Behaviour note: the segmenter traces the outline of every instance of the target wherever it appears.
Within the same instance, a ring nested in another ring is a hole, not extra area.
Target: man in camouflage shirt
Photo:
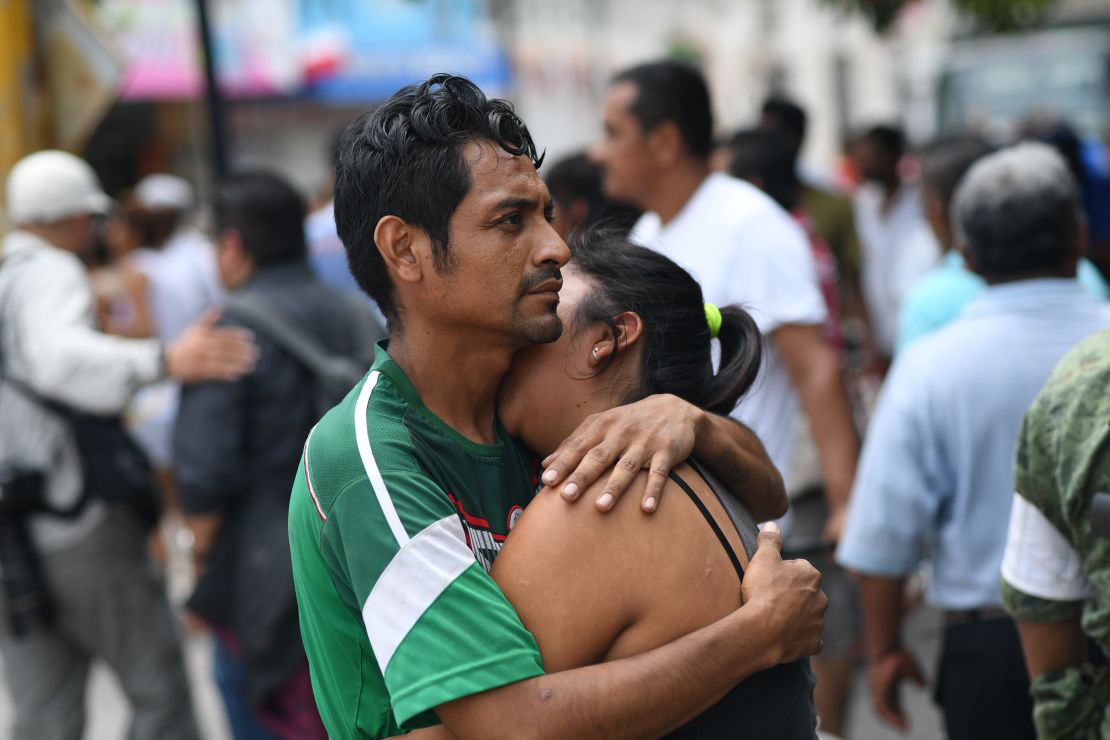
[[[1110,332],[1106,330],[1085,339],[1061,361],[1024,419],[1016,459],[1016,493],[1002,570],[1004,607],[1016,618],[1031,677],[1035,724],[1039,738],[1081,740],[1110,737],[1110,671],[1103,660],[1091,661],[1092,641],[1106,654],[1110,654],[1110,540],[1092,531],[1091,504],[1096,493],[1110,490]]]

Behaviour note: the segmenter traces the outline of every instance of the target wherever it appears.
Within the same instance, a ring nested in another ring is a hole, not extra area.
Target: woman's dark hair
[[[345,130],[338,145],[334,210],[338,233],[345,246],[351,271],[362,289],[376,301],[386,317],[397,317],[392,285],[383,260],[372,237],[378,220],[392,214],[425,231],[431,239],[436,267],[442,271],[450,270],[449,221],[472,185],[469,166],[461,154],[465,144],[475,141],[488,141],[515,156],[526,156],[537,169],[542,162],[529,131],[507,101],[488,98],[475,84],[463,77],[440,73],[421,84],[401,89],[375,110],[363,114]]]
[[[643,321],[641,383],[624,402],[630,402],[651,394],[670,393],[708,411],[727,415],[756,379],[762,358],[762,337],[752,317],[739,306],[720,307],[722,322],[718,338],[721,350],[720,369],[714,374],[711,352],[711,337],[701,287],[693,277],[671,260],[655,251],[635,245],[604,230],[587,230],[571,236],[572,263],[594,287],[579,304],[573,322],[579,325],[596,322],[606,323],[616,339],[620,332],[614,318],[625,311],[637,313]]]

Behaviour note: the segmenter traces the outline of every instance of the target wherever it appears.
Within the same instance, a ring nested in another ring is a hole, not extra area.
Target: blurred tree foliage
[[[954,7],[971,17],[983,30],[1004,31],[1026,27],[1040,21],[1057,0],[950,0]],[[903,8],[916,0],[822,0],[828,5],[863,14],[869,18],[878,31],[884,31],[893,23]]]

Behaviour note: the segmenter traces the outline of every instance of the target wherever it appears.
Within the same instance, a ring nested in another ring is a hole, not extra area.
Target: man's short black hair
[[[269,171],[255,170],[232,174],[219,184],[214,203],[214,221],[218,231],[233,230],[238,233],[245,248],[257,266],[304,260],[306,255],[304,224],[306,209],[305,200],[285,179]]]
[[[800,185],[796,173],[796,161],[792,138],[785,132],[762,129],[739,130],[730,140],[731,158],[728,170],[731,176],[754,182],[783,208],[789,211],[797,206]]]
[[[770,127],[789,136],[796,149],[800,149],[807,131],[808,118],[804,109],[793,101],[781,96],[772,96],[765,100],[762,106],[761,112],[765,124],[770,123]]]
[[[906,152],[906,139],[902,129],[892,125],[875,125],[863,132],[862,138],[870,141],[882,151],[895,159],[900,159]]]
[[[649,132],[665,121],[675,122],[688,153],[699,158],[709,157],[713,146],[713,123],[710,99],[706,81],[698,69],[686,64],[668,60],[639,65],[617,74],[613,79],[613,84],[628,82],[637,88],[637,96],[628,110],[639,122],[644,132]]]
[[[460,76],[439,73],[420,84],[401,89],[379,107],[362,115],[346,129],[340,141],[334,199],[337,231],[345,246],[352,275],[388,318],[397,317],[392,283],[372,235],[379,220],[391,214],[426,232],[431,239],[437,269],[450,270],[449,221],[472,185],[470,169],[461,152],[466,143],[486,140],[515,156],[526,156],[537,169],[543,161],[528,130],[507,101],[488,98],[474,83]]]
[[[602,224],[614,232],[626,233],[640,216],[639,210],[625,204],[614,201],[605,196],[603,190],[603,171],[601,165],[591,161],[587,154],[581,152],[566,157],[552,165],[545,180],[553,200],[563,208],[569,207],[576,200],[586,201],[587,207],[586,219],[580,228],[587,228]]]

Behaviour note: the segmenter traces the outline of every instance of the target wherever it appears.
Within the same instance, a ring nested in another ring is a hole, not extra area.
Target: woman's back
[[[646,516],[634,503],[622,502],[612,514],[600,517],[590,507],[568,505],[549,490],[536,497],[513,530],[494,567],[493,574],[539,644],[547,671],[556,671],[639,654],[668,643],[721,618],[741,605],[740,578],[729,551],[743,569],[750,555],[729,515],[708,482],[687,464],[676,470],[679,480],[670,480],[657,512]],[[751,677],[705,712],[677,731],[674,737],[726,737],[734,734],[764,738],[814,738],[811,676],[805,663],[783,665]],[[624,498],[636,502],[647,477],[643,473]]]

